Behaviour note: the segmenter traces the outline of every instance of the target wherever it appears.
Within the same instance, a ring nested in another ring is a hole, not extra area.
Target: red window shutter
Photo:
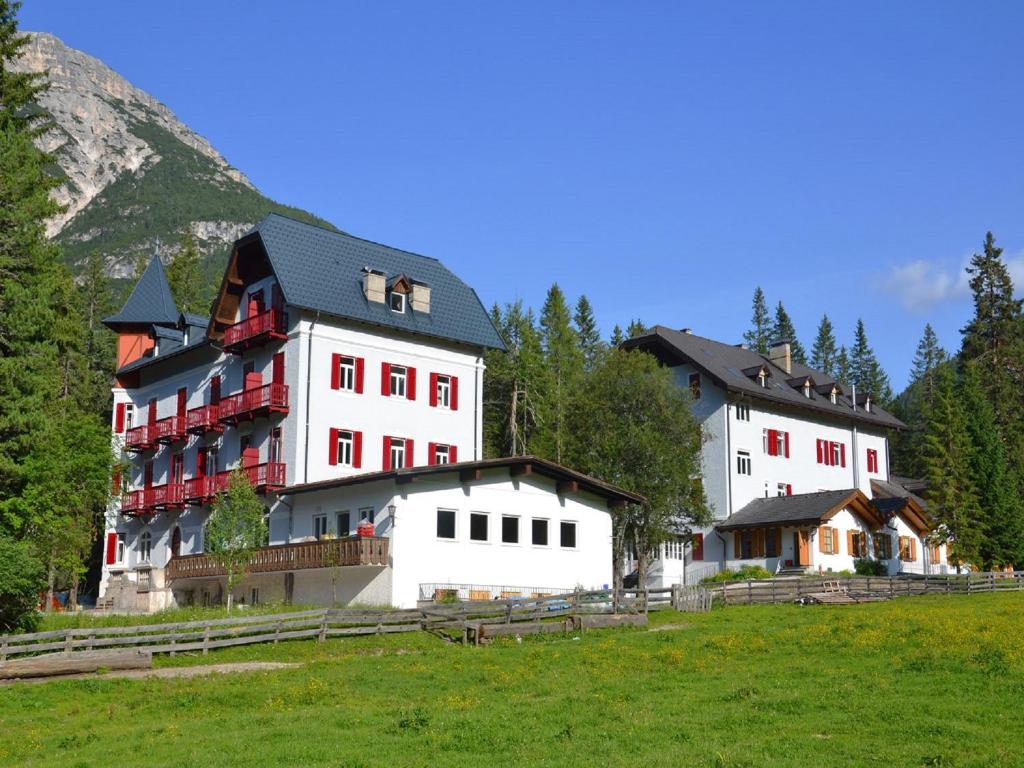
[[[362,464],[362,432],[353,432],[353,468],[361,468]]]
[[[454,376],[450,376],[450,410],[458,410],[458,377]]]
[[[840,443],[840,464],[841,468],[846,466],[845,448],[845,443]]]
[[[792,485],[787,483],[786,488],[786,494],[787,496],[791,496],[793,492],[792,491]]]
[[[362,394],[364,390],[364,358],[355,358],[355,392],[358,394]]]
[[[391,367],[390,363],[382,363],[381,374],[381,394],[384,396],[390,396],[391,393],[390,388],[390,383]]]
[[[786,458],[790,458],[790,437],[788,431],[783,433],[784,437],[784,454]]]
[[[179,417],[185,416],[187,403],[187,392],[186,388],[179,388],[177,392],[177,410],[176,412]]]
[[[333,466],[337,465],[338,443],[338,436],[339,430],[333,427],[329,429],[329,465]]]
[[[387,471],[391,469],[390,450],[391,452],[391,438],[388,436],[384,436],[383,441],[383,454],[382,467],[383,471]]]
[[[120,433],[124,432],[125,422],[125,403],[119,403],[116,405],[115,416],[115,432]]]
[[[115,564],[116,560],[117,536],[117,532],[108,532],[106,542],[106,546],[105,561],[107,565]]]
[[[437,390],[438,374],[433,372],[429,373],[429,403],[430,407],[437,407]]]
[[[822,464],[823,462],[823,442],[820,438],[816,440],[817,459],[817,463]]]
[[[340,365],[341,355],[338,353],[332,353],[331,358],[331,387],[334,391],[340,389]]]
[[[211,379],[211,404],[219,404],[221,397],[221,378],[218,374]]]
[[[148,407],[148,421],[147,423],[151,425],[155,423],[157,419],[156,417],[157,411],[157,400],[154,398],[149,400]]]
[[[416,400],[416,369],[411,367],[407,368],[407,384],[406,391],[408,400]]]
[[[199,447],[197,451],[197,457],[195,471],[195,477],[204,477],[206,469],[207,451],[207,447]]]
[[[769,429],[767,434],[768,444],[768,455],[773,456],[777,455],[777,431],[773,429]]]
[[[449,445],[449,463],[457,463],[458,459],[458,451],[457,446],[453,445]]]
[[[428,442],[428,465],[436,465],[436,449],[437,445],[433,442]]]
[[[274,354],[272,361],[272,383],[277,384],[283,384],[285,376],[284,359],[284,352],[279,352]]]
[[[405,466],[410,467],[415,466],[414,455],[414,443],[413,439],[409,438],[405,440]]]
[[[693,535],[692,548],[692,560],[697,561],[701,561],[704,559],[703,554],[703,548],[704,538],[702,533],[696,533]]]

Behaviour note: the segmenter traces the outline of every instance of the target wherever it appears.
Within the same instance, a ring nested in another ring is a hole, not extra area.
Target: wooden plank
[[[152,668],[152,656],[150,651],[141,649],[125,649],[116,651],[86,651],[75,653],[58,653],[6,662],[0,665],[0,679],[21,679],[93,672],[102,669],[120,670],[127,669],[145,669]]]

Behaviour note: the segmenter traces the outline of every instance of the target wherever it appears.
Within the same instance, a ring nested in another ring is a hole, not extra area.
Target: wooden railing
[[[142,425],[128,429],[125,435],[125,448],[128,450],[145,450],[153,446],[155,436],[151,425]]]
[[[281,309],[273,308],[260,314],[245,319],[225,329],[223,342],[225,350],[231,352],[240,352],[247,348],[258,345],[272,339],[286,337],[286,315]]]
[[[186,416],[174,415],[157,421],[153,426],[151,437],[155,442],[167,444],[184,440],[186,435]]]
[[[224,430],[219,421],[219,406],[216,404],[208,404],[189,410],[186,415],[186,430],[190,433],[202,435],[208,432],[218,432]]]
[[[240,392],[230,396],[223,398],[219,406],[219,420],[223,422],[235,422],[271,412],[288,413],[288,386],[284,384],[270,383]]]
[[[257,551],[250,562],[248,573],[263,573],[358,565],[384,566],[388,564],[389,539],[382,537],[348,537],[341,539],[264,547]],[[178,579],[222,576],[226,572],[214,559],[205,554],[174,557],[168,562],[166,575],[168,580]]]

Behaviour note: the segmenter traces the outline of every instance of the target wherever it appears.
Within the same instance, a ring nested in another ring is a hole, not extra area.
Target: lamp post
[[[391,520],[392,528],[396,525],[397,521],[396,514],[396,505],[392,503],[387,508]]]

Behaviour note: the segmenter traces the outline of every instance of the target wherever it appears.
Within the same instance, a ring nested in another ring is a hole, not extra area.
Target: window
[[[739,421],[750,421],[750,408],[749,404],[741,403],[736,403],[735,408],[736,419]]]
[[[928,545],[928,563],[935,564],[941,563],[941,552],[940,545]]]
[[[684,552],[684,542],[680,539],[674,539],[665,542],[663,549],[664,554],[663,557],[667,560],[682,560]]]
[[[217,474],[218,470],[218,457],[219,445],[212,445],[207,448],[205,466],[205,476],[213,476]]]
[[[701,396],[701,378],[699,373],[691,373],[688,378],[689,389],[693,400],[699,400]]]
[[[336,513],[336,529],[337,535],[342,537],[347,536],[351,533],[351,516],[348,510]]]
[[[533,519],[531,522],[531,540],[533,545],[538,546],[548,546],[548,520],[544,519]]]
[[[830,400],[832,404],[837,404],[837,391],[836,389],[832,389],[830,393]]]
[[[762,388],[766,388],[766,373],[763,369],[758,372],[757,376],[759,383]]]
[[[506,515],[502,517],[502,543],[519,543],[519,517]]]
[[[434,464],[450,464],[450,446],[441,444],[434,445]]]
[[[697,561],[701,561],[704,559],[703,550],[704,537],[702,533],[694,533],[691,540],[692,548],[692,560]]]
[[[404,313],[405,309],[406,295],[396,291],[392,291],[389,298],[389,304],[391,311],[399,313]]]
[[[171,457],[170,480],[170,484],[181,485],[184,481],[184,455],[178,452]]]
[[[791,484],[783,483],[777,483],[777,496],[782,497],[792,495],[792,488]]]
[[[456,511],[440,509],[437,512],[437,537],[443,539],[454,540],[456,536]]]
[[[435,394],[435,403],[438,407],[449,408],[451,404],[451,377],[444,375],[436,375]]]
[[[899,560],[904,561],[911,562],[916,560],[916,542],[914,538],[909,536],[899,536]]]
[[[358,510],[360,521],[364,521],[371,523],[375,523],[375,509],[372,507],[365,507]]]
[[[470,539],[473,541],[479,541],[484,542],[488,541],[488,517],[487,513],[473,512],[470,515]]]
[[[877,559],[887,560],[892,558],[892,537],[887,533],[880,533],[873,536],[874,554]]]
[[[134,403],[124,403],[124,426],[125,430],[132,428],[134,419]]]
[[[389,467],[395,469],[404,468],[406,465],[406,440],[399,438],[390,438],[389,443]]]
[[[789,458],[789,433],[784,431],[763,428],[763,448],[765,453],[770,456],[779,456]]]
[[[354,437],[352,431],[339,430],[337,434],[336,453],[336,463],[343,466],[353,466],[353,451]]]
[[[399,397],[406,397],[407,375],[407,369],[402,366],[395,366],[390,366],[389,383],[389,395]]]
[[[117,533],[116,554],[115,562],[121,564],[125,562],[126,539],[126,535],[123,533]]]
[[[769,528],[765,530],[765,545],[764,549],[766,557],[781,557],[782,530],[779,528]]]
[[[820,544],[820,551],[826,554],[838,554],[837,537],[835,528],[825,526],[819,528]]]
[[[878,460],[878,451],[875,449],[867,449],[867,471],[870,473],[879,473]]]
[[[278,463],[282,461],[282,431],[280,427],[273,427],[270,432],[268,454],[268,461],[271,463]]]
[[[737,451],[737,473],[741,475],[746,475],[748,476],[752,474],[752,464],[749,451],[739,450],[741,451]]]
[[[560,546],[564,548],[576,548],[577,536],[577,523],[564,521],[560,523]],[[680,541],[672,542],[678,545],[681,551],[682,545]],[[681,559],[681,555],[676,559]]]
[[[819,439],[816,441],[817,463],[829,466],[836,466],[845,467],[845,444],[838,442]]]
[[[805,381],[803,387],[803,393],[805,398],[811,399],[811,386],[809,381]]]
[[[147,530],[142,533],[139,539],[139,554],[140,562],[147,563],[151,561],[152,545],[152,534]]]
[[[865,557],[867,554],[867,543],[866,534],[861,531],[852,530],[848,532],[848,538],[849,554],[854,557]]]
[[[356,370],[356,361],[354,357],[342,356],[338,356],[338,363],[337,377],[338,383],[337,389],[355,392]]]
[[[324,538],[328,532],[327,519],[327,515],[316,515],[312,517],[313,529],[313,535],[317,540]]]

